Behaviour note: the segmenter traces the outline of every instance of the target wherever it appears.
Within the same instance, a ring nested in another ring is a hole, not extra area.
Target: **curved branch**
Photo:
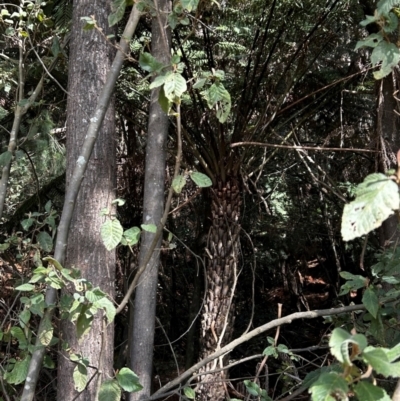
[[[364,305],[352,305],[338,308],[301,312],[297,312],[282,318],[276,319],[265,324],[236,339],[217,351],[211,354],[194,365],[178,377],[167,384],[158,390],[150,397],[146,401],[153,401],[159,398],[160,394],[164,394],[188,379],[191,375],[210,362],[219,357],[229,353],[239,345],[248,341],[256,336],[274,328],[285,324],[289,324],[296,320],[303,319],[313,319],[319,317],[328,316],[362,310],[366,310]]]

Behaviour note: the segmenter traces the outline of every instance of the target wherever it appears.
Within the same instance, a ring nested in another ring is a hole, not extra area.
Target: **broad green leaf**
[[[374,65],[382,62],[381,66],[379,71],[374,72],[375,79],[381,79],[385,76],[389,74],[395,66],[399,64],[400,58],[400,51],[394,43],[390,43],[386,41],[381,41],[374,49],[371,55],[371,61]]]
[[[50,319],[46,316],[42,321],[40,325],[39,330],[38,336],[41,343],[41,344],[46,346],[49,345],[52,339],[53,335],[53,327]]]
[[[121,388],[116,379],[109,379],[107,380],[106,380],[102,383],[100,388],[98,397],[98,401],[119,401],[121,397]]]
[[[176,13],[175,12],[170,12],[167,19],[168,23],[168,25],[172,28],[170,29],[175,29],[179,22],[179,19]]]
[[[199,89],[203,88],[203,87],[207,80],[207,78],[200,78],[200,80],[199,78],[193,86],[193,89]]]
[[[165,75],[159,75],[152,81],[149,87],[149,89],[153,89],[161,86],[164,85],[167,76]]]
[[[377,296],[374,290],[370,287],[368,287],[365,291],[362,300],[362,302],[366,308],[369,313],[376,319],[377,315],[379,308],[379,301]]]
[[[161,87],[159,92],[159,96],[158,101],[162,110],[164,111],[164,113],[168,114],[171,107],[171,103],[165,95],[165,92],[163,87]]]
[[[19,320],[21,328],[24,329],[28,327],[31,316],[31,313],[29,309],[24,309],[19,315]]]
[[[166,98],[172,102],[174,102],[181,97],[184,92],[185,92],[187,88],[185,79],[183,78],[181,74],[177,73],[170,73],[166,78],[164,86],[164,90]]]
[[[25,229],[25,231],[29,230],[29,229],[35,221],[35,219],[29,218],[27,219],[25,219],[21,221],[21,225],[24,231]]]
[[[0,155],[0,168],[2,168],[10,163],[12,158],[12,153],[10,151],[6,151]]]
[[[35,287],[34,285],[26,283],[27,284],[23,284],[17,287],[16,286],[16,290],[21,291],[28,291],[26,292],[32,291]]]
[[[265,348],[262,354],[265,356],[274,356],[274,358],[276,358],[278,357],[278,353],[275,347],[273,346],[267,346],[269,347]]]
[[[142,224],[141,227],[143,230],[148,232],[155,233],[157,232],[157,226],[153,224]]]
[[[51,359],[49,355],[45,354],[44,357],[43,363],[43,367],[47,368],[48,369],[53,369],[55,368],[55,364],[53,360]]]
[[[37,240],[43,251],[47,252],[51,252],[53,248],[53,240],[51,236],[46,232],[40,232],[37,236]]]
[[[48,256],[42,259],[45,261],[47,261],[51,263],[55,268],[61,272],[62,272],[63,268],[62,266],[57,260],[50,256]]]
[[[118,219],[108,220],[101,226],[101,237],[106,248],[109,251],[113,249],[120,243],[123,233],[123,228]]]
[[[101,299],[100,299],[94,303],[94,306],[105,311],[108,325],[109,324],[113,321],[116,314],[116,309],[112,302],[107,298],[105,297]]]
[[[387,350],[385,350],[385,352],[390,363],[394,361],[400,357],[400,343],[398,344],[392,348]]]
[[[11,372],[5,372],[4,377],[7,383],[17,385],[25,381],[28,373],[29,364],[30,364],[31,357],[32,356],[28,355],[21,360],[17,361],[16,362]]]
[[[339,295],[344,295],[348,293],[352,290],[355,290],[366,287],[368,283],[368,279],[365,277],[358,275],[354,275],[348,272],[342,271],[344,272],[340,272],[340,276],[346,280],[347,280],[346,283],[341,286],[341,290]]]
[[[181,175],[179,175],[174,178],[172,183],[172,187],[176,193],[180,194],[182,190],[186,183],[185,177]]]
[[[73,377],[75,388],[78,392],[80,392],[84,390],[86,386],[87,380],[87,370],[86,366],[81,363],[78,363],[73,372]]]
[[[356,199],[349,204],[345,205],[342,218],[342,223],[341,232],[344,241],[348,241],[368,233],[381,225],[394,211],[399,209],[399,194],[397,184],[383,174],[375,173],[366,177],[363,183],[358,186],[356,192]]]
[[[59,54],[61,50],[60,44],[57,36],[54,36],[53,39],[51,49],[51,51],[54,57],[57,57]]]
[[[88,312],[84,307],[83,309],[80,313],[77,319],[76,326],[76,327],[77,336],[79,340],[80,342],[83,338],[89,331],[91,327],[93,320],[93,315]]]
[[[348,384],[344,378],[339,374],[335,372],[328,373],[323,373],[314,384],[311,385],[309,391],[312,395],[312,401],[325,401],[346,400],[348,399],[347,395],[348,391]]]
[[[379,34],[372,34],[363,40],[357,42],[355,49],[355,51],[362,47],[370,47],[374,48],[383,40],[383,36]]]
[[[132,246],[138,243],[139,239],[140,239],[141,231],[138,227],[133,227],[129,229],[125,231],[124,231],[123,235],[128,245]]]
[[[231,98],[229,92],[225,88],[221,82],[215,82],[207,89],[201,93],[205,98],[210,109],[215,107],[217,111],[216,115],[218,119],[223,124],[227,119],[229,115],[231,107]]]
[[[191,178],[197,186],[202,187],[208,187],[212,186],[212,182],[210,178],[206,175],[198,172],[192,172],[190,175]]]
[[[12,327],[10,330],[11,336],[17,339],[20,346],[20,347],[25,348],[27,344],[27,341],[25,335],[23,331],[20,327]]]
[[[376,348],[370,346],[365,349],[362,355],[363,359],[369,364],[370,364],[375,371],[379,374],[383,375],[385,377],[400,377],[400,362],[390,363],[389,359],[384,350]]]
[[[253,396],[257,396],[260,394],[261,390],[259,386],[255,383],[249,380],[244,380],[244,383],[249,394]]]
[[[380,387],[378,387],[369,382],[362,380],[353,387],[353,389],[357,396],[358,400],[363,401],[391,401],[391,399],[388,395],[385,390]]]
[[[86,291],[85,296],[88,301],[93,303],[105,297],[106,297],[106,293],[105,293],[97,287],[92,290],[90,290]]]
[[[196,10],[198,6],[199,0],[181,0],[181,5],[182,3],[183,8],[190,12]]]
[[[332,355],[334,355],[338,361],[349,366],[353,365],[350,359],[350,351],[349,346],[353,344],[358,346],[360,353],[367,345],[367,341],[365,336],[361,334],[352,335],[346,331],[340,328],[335,328],[332,333],[329,343],[331,350]]]
[[[116,377],[120,386],[121,386],[124,391],[131,392],[135,392],[139,391],[143,388],[140,384],[139,382],[139,378],[133,371],[128,368],[124,367],[117,373]]]
[[[139,60],[139,64],[142,69],[146,71],[151,73],[160,71],[163,67],[163,64],[159,62],[149,53],[144,52],[140,54]]]
[[[113,0],[111,4],[111,8],[112,12],[109,16],[108,19],[109,25],[110,27],[118,23],[123,17],[125,12],[126,4],[126,0]]]
[[[190,387],[184,387],[184,393],[187,398],[192,399],[194,400],[195,398],[195,391]]]

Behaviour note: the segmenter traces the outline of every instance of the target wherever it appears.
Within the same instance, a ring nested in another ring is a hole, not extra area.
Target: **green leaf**
[[[149,89],[152,89],[157,88],[163,85],[165,85],[164,84],[166,80],[166,75],[159,75],[152,81],[149,87]]]
[[[201,93],[206,100],[210,109],[215,107],[217,111],[216,115],[218,119],[223,124],[227,119],[229,115],[231,107],[231,98],[229,92],[225,88],[221,82],[215,82],[206,90]]]
[[[374,290],[370,287],[368,287],[365,291],[362,300],[362,302],[366,308],[369,313],[376,319],[377,315],[379,308],[379,301],[377,296]]]
[[[168,114],[171,107],[171,103],[168,99],[165,94],[164,88],[162,87],[161,87],[159,92],[159,96],[158,101],[162,110],[164,111],[164,113]]]
[[[253,396],[257,396],[260,394],[261,390],[259,386],[255,383],[249,380],[244,380],[244,383],[249,394]]]
[[[20,346],[20,347],[25,348],[26,348],[27,344],[27,340],[23,331],[20,327],[12,327],[10,330],[11,336],[17,339]]]
[[[123,229],[118,219],[108,220],[101,226],[101,237],[106,248],[109,251],[113,249],[120,243],[123,233]]]
[[[170,73],[166,78],[164,86],[164,90],[166,98],[172,102],[174,102],[178,99],[180,99],[183,93],[187,90],[186,81],[181,74],[177,73]]]
[[[159,62],[149,53],[144,52],[140,54],[139,60],[139,64],[142,69],[146,71],[151,73],[155,72],[159,72],[163,68],[163,64]]]
[[[43,251],[47,252],[51,252],[53,248],[53,240],[51,236],[46,232],[40,232],[37,236],[37,240]]]
[[[63,268],[62,266],[57,260],[50,256],[48,256],[42,259],[45,261],[47,261],[51,263],[55,268],[61,272],[62,272]]]
[[[142,224],[141,227],[143,230],[148,232],[155,233],[157,232],[157,226],[153,224]]]
[[[195,391],[190,387],[184,387],[184,393],[187,398],[192,399],[194,400],[195,398]]]
[[[51,49],[51,51],[54,57],[57,57],[59,54],[61,50],[60,44],[57,36],[54,36],[53,39]]]
[[[206,175],[198,172],[191,172],[190,175],[191,178],[197,186],[202,187],[208,187],[212,186],[212,182],[210,178]]]
[[[90,290],[86,291],[85,296],[88,301],[93,303],[105,297],[106,297],[106,293],[105,293],[97,287],[92,290]]]
[[[110,379],[106,380],[102,383],[100,388],[98,397],[98,401],[119,401],[121,397],[121,388],[118,383],[117,380],[113,379]]]
[[[17,385],[25,381],[28,373],[29,363],[30,365],[31,355],[26,355],[25,358],[16,362],[11,372],[5,372],[4,377],[7,382],[7,383]]]
[[[125,231],[124,231],[123,235],[126,241],[127,241],[127,245],[133,246],[133,245],[137,244],[140,238],[141,232],[141,230],[137,227],[133,227],[129,229]]]
[[[198,6],[199,0],[181,0],[181,5],[182,3],[183,8],[190,12],[196,10]]]
[[[398,344],[392,348],[388,350],[386,350],[386,354],[389,361],[389,362],[393,362],[394,361],[400,357],[400,343]]]
[[[381,66],[379,71],[374,72],[375,79],[381,79],[387,75],[391,73],[392,69],[399,63],[400,59],[400,51],[394,43],[390,43],[386,41],[381,41],[374,49],[371,55],[371,60],[372,64],[377,64],[382,62]]]
[[[391,401],[391,399],[388,395],[385,390],[380,387],[374,386],[373,384],[366,381],[362,380],[353,387],[353,389],[357,396],[358,400],[363,401]]]
[[[118,23],[123,17],[125,12],[126,4],[126,0],[113,0],[111,4],[111,8],[112,12],[109,16],[108,19],[109,25],[110,27]]]
[[[394,211],[399,209],[399,194],[397,184],[383,174],[377,173],[369,175],[365,178],[364,182],[359,185],[356,190],[356,199],[349,204],[345,205],[342,218],[342,223],[341,232],[344,241],[348,241],[368,233],[381,225]]]
[[[124,367],[117,373],[116,377],[120,386],[121,386],[124,391],[131,392],[135,392],[139,391],[143,388],[142,385],[140,385],[138,376],[131,370],[128,368]]]
[[[76,330],[78,339],[81,341],[83,338],[89,331],[91,327],[93,320],[94,317],[91,313],[87,311],[87,308],[83,308],[79,315],[77,319],[76,326]]]
[[[276,358],[278,357],[278,353],[275,347],[273,346],[267,346],[269,347],[265,348],[262,354],[265,356],[274,356],[274,358]]]
[[[0,155],[0,168],[2,168],[10,163],[12,159],[12,153],[10,151],[6,151]]]
[[[182,190],[186,183],[185,177],[181,175],[179,175],[174,178],[172,183],[172,187],[175,192],[179,194]]]
[[[116,314],[116,309],[112,302],[107,298],[105,297],[101,299],[100,299],[93,304],[97,307],[97,308],[105,310],[107,321],[108,325],[109,324],[113,321]]]
[[[205,84],[207,80],[207,78],[200,78],[202,79],[198,79],[197,82],[193,85],[193,89],[199,89],[203,88],[203,87]]]
[[[332,355],[334,355],[339,362],[343,363],[348,366],[352,366],[352,362],[350,359],[350,354],[349,345],[353,344],[358,346],[360,353],[367,345],[367,341],[365,336],[361,334],[352,335],[346,331],[340,328],[335,328],[332,333],[329,343],[331,350]]]
[[[380,34],[372,34],[363,40],[357,42],[355,49],[355,51],[362,47],[370,47],[374,48],[383,40],[383,36]]]
[[[348,293],[352,290],[355,290],[366,287],[367,283],[368,283],[368,279],[362,276],[358,275],[354,275],[350,273],[346,272],[342,271],[344,272],[340,272],[340,276],[346,280],[347,280],[347,282],[341,286],[340,296],[344,295]]]
[[[25,231],[29,230],[29,229],[35,221],[35,219],[29,218],[27,219],[25,219],[21,221],[21,225],[24,231],[25,229]]]
[[[31,317],[31,313],[29,309],[24,309],[19,315],[19,320],[21,328],[23,329],[27,328]]]
[[[73,377],[75,388],[78,392],[80,392],[84,390],[86,386],[87,380],[87,369],[85,365],[81,363],[78,363],[73,372]]]
[[[312,401],[325,401],[346,400],[348,399],[347,395],[348,391],[348,385],[345,379],[339,374],[335,372],[328,373],[323,373],[314,384],[310,387],[309,391],[312,395]]]
[[[379,374],[381,374],[385,377],[400,377],[400,362],[390,363],[389,359],[384,350],[383,349],[375,348],[370,346],[365,349],[362,356],[366,363],[370,364],[375,371]]]
[[[35,287],[34,285],[26,283],[27,284],[23,284],[17,287],[16,286],[16,290],[21,291],[25,291],[29,292],[33,290]]]
[[[45,316],[40,325],[39,330],[38,336],[41,343],[41,344],[46,346],[49,345],[52,339],[53,335],[53,327],[50,319],[46,316]]]

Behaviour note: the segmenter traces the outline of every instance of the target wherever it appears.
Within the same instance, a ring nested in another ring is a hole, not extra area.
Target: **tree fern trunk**
[[[232,338],[234,318],[234,305],[233,298],[237,271],[240,227],[239,223],[241,198],[237,181],[231,177],[224,184],[218,181],[217,188],[212,191],[212,200],[211,209],[212,225],[210,231],[207,248],[208,259],[207,268],[207,284],[206,299],[203,312],[202,321],[201,358],[205,357],[229,342]],[[221,359],[210,363],[201,370],[201,383],[199,387],[199,400],[204,401],[208,400],[219,401],[226,399],[225,382],[227,372],[221,371],[214,374],[207,372],[224,367]]]

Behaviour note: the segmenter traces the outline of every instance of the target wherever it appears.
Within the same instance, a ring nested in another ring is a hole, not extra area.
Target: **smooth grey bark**
[[[95,112],[90,120],[90,124],[81,151],[73,172],[71,180],[66,192],[64,204],[60,222],[57,233],[55,253],[54,258],[62,265],[64,264],[68,235],[73,212],[78,194],[88,163],[91,154],[111,98],[120,70],[125,59],[125,55],[129,50],[129,42],[135,31],[141,15],[135,5],[132,10],[119,44],[118,50],[110,70],[105,84],[100,94]],[[20,401],[32,401],[35,395],[35,391],[45,352],[45,348],[37,338],[35,345],[36,350],[33,354],[30,362],[22,396]],[[49,286],[46,291],[46,295],[45,300],[47,307],[39,326],[38,333],[46,329],[46,321],[51,320],[54,312],[54,307],[57,300],[57,290]]]
[[[66,253],[66,268],[76,267],[80,270],[81,276],[109,295],[110,299],[114,299],[115,264],[116,262],[115,251],[107,251],[101,240],[100,230],[105,218],[99,214],[104,207],[112,211],[112,202],[116,197],[116,147],[114,105],[111,99],[88,164],[84,179],[76,201],[71,223]],[[72,33],[70,46],[66,134],[67,164],[67,187],[71,182],[74,167],[77,162],[92,115],[96,108],[98,95],[105,83],[111,65],[114,49],[97,30],[83,30],[84,23],[80,17],[93,16],[106,35],[111,34],[113,30],[109,28],[107,18],[111,11],[110,0],[81,0],[73,4]],[[97,313],[93,319],[91,331],[78,343],[75,324],[65,320],[61,320],[61,339],[68,343],[69,351],[60,356],[58,366],[58,399],[73,401],[78,394],[74,387],[73,372],[76,365],[68,359],[71,354],[79,354],[88,359],[90,365],[97,368],[88,369],[88,378],[94,377],[79,396],[80,400],[96,400],[98,389],[103,380],[113,377],[113,362],[114,334],[113,325],[104,328],[102,313]],[[70,294],[70,288],[65,291]]]
[[[156,300],[161,240],[161,235],[143,273],[140,277],[135,293],[134,308],[130,302],[130,322],[129,351],[130,367],[139,377],[143,389],[139,392],[129,394],[129,401],[145,399],[150,395],[152,379]],[[143,210],[143,223],[158,226],[163,216],[165,170],[166,166],[166,147],[168,132],[168,117],[158,104],[159,89],[153,89],[151,95],[146,152]],[[167,25],[167,17],[170,10],[170,2],[166,0],[157,1],[158,9],[152,21],[152,54],[156,59],[164,64],[168,64],[170,59],[170,34]],[[152,245],[155,234],[148,232],[143,232],[141,242],[139,261],[139,267],[143,264]]]

